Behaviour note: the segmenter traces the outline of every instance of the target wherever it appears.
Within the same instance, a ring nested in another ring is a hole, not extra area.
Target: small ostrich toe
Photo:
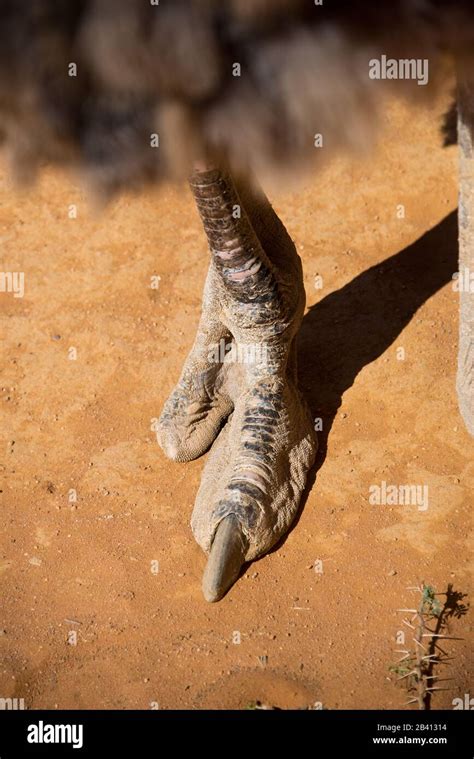
[[[183,462],[192,460],[202,455],[212,444],[223,422],[232,410],[232,403],[222,386],[226,370],[221,370],[220,376],[217,367],[212,367],[197,374],[184,374],[165,404],[158,423],[157,439],[165,454],[174,461]]]
[[[194,344],[186,360],[180,379],[165,404],[158,422],[157,440],[166,455],[174,461],[183,462],[192,460],[202,455],[212,444],[225,420],[232,410],[232,403],[226,390],[228,369],[222,359],[222,347],[230,339],[228,330],[219,319],[218,291],[214,269],[210,267],[208,272],[203,295],[203,309]]]

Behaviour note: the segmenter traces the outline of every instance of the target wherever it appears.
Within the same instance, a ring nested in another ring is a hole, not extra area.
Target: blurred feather
[[[308,169],[342,149],[364,150],[372,143],[385,98],[389,94],[423,100],[435,94],[450,60],[462,68],[474,68],[474,10],[467,0],[444,3],[439,0],[396,0],[387,6],[355,0],[326,1],[320,7],[311,0],[162,0],[156,5],[147,0],[0,0],[0,135],[5,142],[16,177],[30,180],[44,162],[60,163],[82,171],[105,194],[185,173],[196,158],[227,164],[233,171],[282,178]],[[428,58],[430,79],[426,88],[411,80],[374,80],[369,77],[369,61],[382,55],[392,58]],[[324,149],[314,148],[314,134],[323,134]]]

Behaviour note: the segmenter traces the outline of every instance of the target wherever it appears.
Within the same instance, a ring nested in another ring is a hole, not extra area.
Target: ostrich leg
[[[461,79],[458,90],[458,137],[460,156],[459,182],[460,186],[459,205],[459,282],[465,286],[460,286],[460,323],[457,386],[460,410],[470,435],[474,435],[474,79]]]
[[[316,445],[310,414],[297,388],[295,338],[302,318],[305,300],[300,259],[289,236],[263,194],[242,185],[237,188],[228,174],[217,170],[206,170],[193,173],[190,182],[210,245],[211,260],[205,291],[203,314],[199,333],[178,386],[167,402],[160,421],[158,438],[167,455],[182,460],[190,453],[198,454],[216,438],[205,467],[192,518],[192,529],[197,541],[209,556],[203,580],[203,591],[207,601],[219,600],[237,578],[243,563],[265,554],[288,529],[297,511],[307,472],[314,459]],[[212,340],[223,337],[231,342],[231,349],[224,360],[215,361]],[[202,441],[190,451],[186,441],[197,434]],[[206,378],[206,392],[202,391],[202,375]],[[219,433],[217,428],[227,418],[224,426]]]

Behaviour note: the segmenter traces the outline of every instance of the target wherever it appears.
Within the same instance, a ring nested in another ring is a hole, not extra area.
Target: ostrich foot
[[[180,461],[200,454],[215,440],[205,467],[191,522],[195,539],[209,556],[203,580],[203,593],[208,602],[220,600],[237,578],[243,564],[267,553],[288,530],[297,512],[307,473],[314,460],[316,443],[310,414],[297,388],[295,339],[303,314],[305,301],[300,260],[288,235],[263,195],[254,195],[245,187],[238,193],[230,178],[217,171],[194,173],[191,184],[210,244],[212,258],[206,286],[200,330],[177,387],[168,400],[160,419],[158,439],[167,454]],[[217,347],[226,343],[225,356]]]

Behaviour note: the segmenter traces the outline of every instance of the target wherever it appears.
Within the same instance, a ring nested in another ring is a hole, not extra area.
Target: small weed
[[[407,644],[396,652],[404,655],[397,662],[389,667],[389,671],[397,676],[397,682],[403,681],[407,692],[410,697],[406,704],[416,703],[419,710],[426,710],[430,708],[432,695],[437,691],[451,689],[444,687],[440,687],[439,683],[451,680],[434,673],[435,669],[448,662],[451,658],[441,645],[442,640],[460,640],[449,635],[448,622],[449,617],[459,617],[466,613],[468,608],[461,600],[466,596],[453,590],[450,584],[445,594],[436,593],[435,588],[422,582],[419,586],[407,588],[421,595],[417,608],[407,608],[397,610],[411,615],[403,619],[403,623],[411,634],[411,642],[415,645]],[[446,600],[443,605],[438,598],[439,595],[446,595]]]

